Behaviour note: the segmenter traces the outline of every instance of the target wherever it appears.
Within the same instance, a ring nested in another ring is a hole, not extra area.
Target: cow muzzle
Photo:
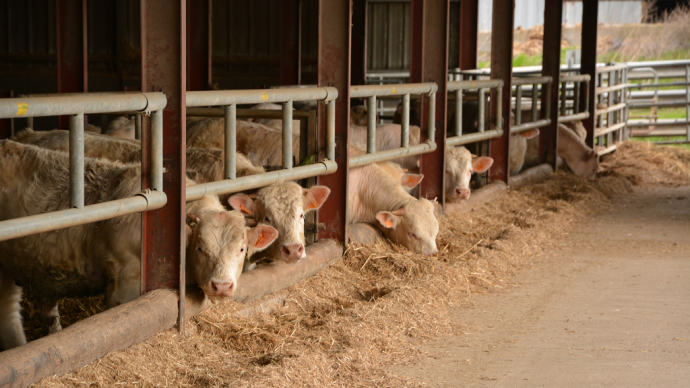
[[[281,258],[288,262],[294,262],[298,261],[306,256],[304,246],[301,242],[294,242],[292,243],[287,243],[282,246],[281,251]]]
[[[458,199],[468,199],[470,196],[470,189],[468,188],[455,188],[455,193]]]
[[[218,281],[220,282],[211,281],[211,286],[209,291],[210,291],[211,296],[224,297],[228,297],[233,295],[235,291],[236,286],[235,282],[226,282]]]

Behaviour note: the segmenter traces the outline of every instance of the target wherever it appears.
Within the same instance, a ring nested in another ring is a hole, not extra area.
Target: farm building
[[[609,276],[627,264],[614,258],[617,249],[653,250],[662,245],[666,261],[678,269],[656,274],[655,283],[688,270],[690,154],[682,148],[660,147],[633,141],[635,137],[681,146],[690,143],[690,59],[597,63],[601,50],[641,51],[602,32],[601,24],[641,23],[648,9],[645,1],[443,0],[179,0],[41,0],[0,0],[0,386],[138,385],[155,386],[412,386],[424,381],[436,386],[468,383],[439,363],[425,368],[411,342],[462,335],[468,328],[444,315],[471,294],[508,287],[511,277],[553,251],[568,259],[558,276],[583,271],[578,233],[612,236],[584,261],[610,263]],[[687,326],[669,323],[680,331],[660,351],[687,355]],[[538,40],[539,66],[515,67],[514,56]],[[662,25],[646,29],[673,42],[674,54],[689,49],[681,33],[674,39]],[[536,373],[538,383],[568,384],[567,372]],[[682,305],[689,288],[674,283],[668,303]],[[585,233],[572,226],[611,207],[618,215],[590,220]],[[679,362],[660,358],[640,381],[654,381],[656,371]],[[633,208],[648,234],[628,233],[631,213]],[[474,354],[491,372],[502,369],[480,353]],[[579,50],[577,64],[562,65],[575,46]],[[490,47],[490,61],[480,67],[482,45]],[[671,387],[688,375],[674,374],[664,381]],[[665,117],[663,109],[681,110],[685,117]],[[657,322],[637,305],[645,325]],[[445,341],[451,354],[461,357],[452,340]],[[635,297],[654,299],[646,288]],[[634,197],[634,186],[650,189]],[[621,372],[622,385],[635,380]],[[663,244],[650,237],[663,232]],[[690,318],[686,305],[677,314]],[[520,373],[506,377],[526,380]]]

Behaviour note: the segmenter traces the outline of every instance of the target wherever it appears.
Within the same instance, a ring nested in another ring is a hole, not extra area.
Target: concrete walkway
[[[470,306],[457,309],[454,314],[463,332],[428,343],[421,348],[430,355],[418,365],[392,368],[393,373],[423,381],[434,387],[690,387],[690,187],[654,189],[631,194],[617,203],[612,211],[592,217],[562,241],[562,246],[536,267],[510,280],[513,287],[505,291],[473,297]]]

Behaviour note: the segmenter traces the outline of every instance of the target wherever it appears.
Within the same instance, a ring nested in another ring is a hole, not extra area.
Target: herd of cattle
[[[20,312],[22,286],[36,295],[47,333],[61,330],[56,303],[62,298],[105,293],[106,305],[111,307],[133,300],[140,292],[141,218],[137,213],[99,222],[42,233],[0,242],[0,349],[9,349],[26,343]],[[186,204],[187,282],[200,286],[210,299],[233,296],[241,272],[253,269],[259,259],[266,259],[290,263],[305,258],[305,213],[320,208],[328,198],[331,189],[320,185],[306,190],[294,182],[281,182],[250,192],[232,195],[209,195]],[[414,197],[410,192],[424,177],[418,173],[419,157],[406,158],[349,169],[347,224],[364,222],[376,225],[390,241],[425,255],[437,253],[436,238],[439,230],[434,201]],[[61,130],[35,132],[29,129],[8,140],[0,140],[0,221],[69,208],[69,132]],[[141,191],[141,143],[134,139],[134,121],[122,116],[103,129],[89,125],[85,134],[85,205],[134,196]],[[189,118],[187,130],[187,185],[223,180],[224,176],[224,119]],[[282,160],[282,132],[280,120],[237,121],[237,177],[260,174],[265,171],[262,165],[280,165]],[[475,157],[466,147],[449,147],[446,151],[446,199],[463,200],[470,197],[470,179],[473,173],[486,171],[494,163],[490,157]],[[575,174],[590,178],[596,173],[598,162],[595,152],[586,147],[578,124],[571,129],[560,125],[558,151]],[[535,161],[538,150],[537,130],[511,136],[510,159],[511,175]],[[366,110],[356,107],[352,111],[348,155],[363,154],[366,142]],[[392,149],[400,146],[401,127],[398,123],[377,126],[376,150]],[[476,109],[473,117],[470,106],[464,116],[466,133],[476,130]],[[420,128],[410,125],[410,145],[420,144]],[[299,125],[294,125],[293,155],[299,155]],[[262,104],[259,109],[281,109],[278,105]]]

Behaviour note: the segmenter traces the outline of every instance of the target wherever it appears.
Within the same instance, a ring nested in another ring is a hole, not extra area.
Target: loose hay
[[[478,206],[471,214],[443,216],[440,220],[441,228],[437,242],[439,255],[423,257],[382,241],[373,246],[352,245],[346,252],[342,260],[326,270],[282,292],[287,296],[285,306],[271,313],[242,318],[232,313],[243,306],[230,301],[221,303],[189,321],[188,338],[180,340],[175,330],[169,330],[131,348],[111,354],[68,375],[45,379],[38,385],[43,387],[132,385],[149,386],[306,386],[421,386],[418,382],[397,377],[384,369],[392,363],[411,363],[420,355],[413,344],[444,334],[456,332],[462,323],[450,320],[447,309],[461,305],[473,294],[491,291],[505,286],[507,277],[532,265],[535,260],[554,246],[554,240],[570,230],[573,221],[607,204],[610,198],[627,193],[638,185],[690,183],[690,152],[667,147],[654,147],[638,143],[625,143],[605,161],[599,179],[586,181],[560,170],[547,181],[510,192],[500,200]],[[99,299],[80,299],[81,303],[60,306],[65,317],[81,311],[99,312]]]

